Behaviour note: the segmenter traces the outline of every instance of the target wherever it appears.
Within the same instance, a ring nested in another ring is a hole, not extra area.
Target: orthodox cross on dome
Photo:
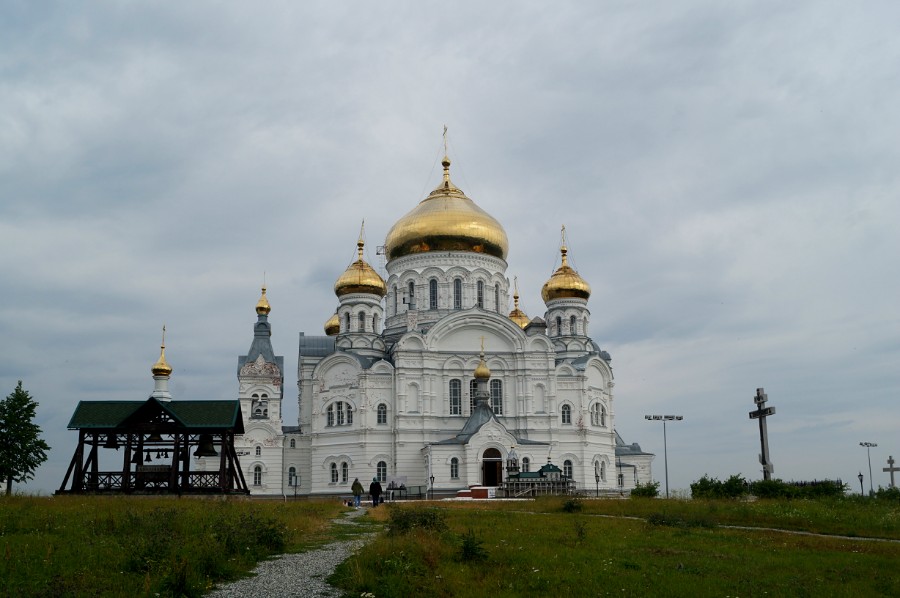
[[[884,472],[889,472],[891,481],[890,486],[896,489],[894,472],[900,472],[900,468],[893,466],[895,465],[895,461],[892,456],[889,456],[887,462],[889,466],[883,469]]]
[[[358,247],[358,260],[363,261],[364,236],[364,229],[365,221],[363,218],[361,225],[360,232],[357,245]]]
[[[775,414],[775,407],[765,407],[767,400],[767,396],[763,388],[757,388],[754,400],[757,405],[757,409],[749,413],[750,419],[759,419],[760,436],[761,444],[761,453],[759,459],[763,467],[763,472],[764,480],[770,480],[774,468],[769,458],[767,435],[766,417]]]
[[[448,147],[447,140],[448,126],[445,124],[443,128],[443,139],[444,151],[445,157],[448,153]]]

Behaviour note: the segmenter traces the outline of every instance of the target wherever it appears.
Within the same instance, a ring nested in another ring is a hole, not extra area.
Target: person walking
[[[376,476],[373,480],[369,488],[369,493],[372,499],[373,507],[378,507],[380,497],[382,493],[382,488]]]
[[[363,487],[358,478],[355,478],[351,488],[354,498],[354,504],[356,508],[360,508],[361,499],[361,495],[364,491]]]

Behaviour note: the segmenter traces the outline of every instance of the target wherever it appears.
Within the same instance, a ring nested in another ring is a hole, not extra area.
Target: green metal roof
[[[120,427],[148,420],[156,413],[163,411],[175,420],[177,428],[197,429],[204,428],[217,428],[232,429],[239,434],[244,432],[239,400],[196,400],[161,402],[153,398],[143,401],[80,401],[68,425],[68,429],[107,429]]]

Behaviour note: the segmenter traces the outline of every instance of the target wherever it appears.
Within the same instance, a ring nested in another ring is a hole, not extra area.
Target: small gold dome
[[[259,315],[267,315],[270,313],[271,309],[266,297],[266,288],[264,285],[262,288],[261,296],[256,306],[256,313]]]
[[[491,375],[490,370],[484,360],[482,354],[482,358],[479,363],[474,372],[474,377],[477,379],[489,379]]]
[[[480,361],[474,372],[474,377],[477,379],[489,379],[491,374],[490,370],[487,365],[484,359],[484,337],[482,337],[481,344]]]
[[[543,286],[541,295],[545,303],[552,300],[563,298],[579,298],[587,300],[592,292],[590,286],[567,262],[567,249],[564,244],[561,249],[561,266],[552,274],[550,278]]]
[[[379,274],[363,259],[364,243],[361,236],[357,243],[358,249],[358,259],[350,265],[344,273],[339,277],[334,286],[335,294],[339,297],[349,294],[356,293],[373,294],[383,298],[387,292],[386,284]]]
[[[407,255],[432,251],[467,251],[486,254],[505,259],[508,251],[508,237],[499,222],[479,207],[451,182],[449,176],[450,159],[445,156],[442,162],[444,173],[442,183],[413,209],[396,222],[387,235],[385,243],[385,252],[389,260]]]
[[[337,313],[334,313],[326,322],[324,326],[324,330],[327,336],[332,336],[337,335],[340,331],[340,323],[339,318]]]
[[[519,297],[517,285],[517,278],[515,279],[514,304],[514,309],[510,312],[508,317],[523,330],[528,325],[529,319],[525,313],[519,307]]]
[[[155,364],[151,367],[151,371],[154,376],[169,376],[173,370],[166,361],[165,354],[165,325],[163,328],[163,339],[161,345],[160,357]]]

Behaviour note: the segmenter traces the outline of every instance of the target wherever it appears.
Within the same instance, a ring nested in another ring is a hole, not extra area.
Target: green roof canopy
[[[157,419],[161,416],[166,420],[172,419],[166,426],[176,429],[200,430],[205,429],[228,429],[240,434],[244,432],[239,400],[193,400],[162,402],[154,398],[143,401],[80,401],[68,425],[68,429],[104,429],[129,428],[137,424],[149,422]]]

